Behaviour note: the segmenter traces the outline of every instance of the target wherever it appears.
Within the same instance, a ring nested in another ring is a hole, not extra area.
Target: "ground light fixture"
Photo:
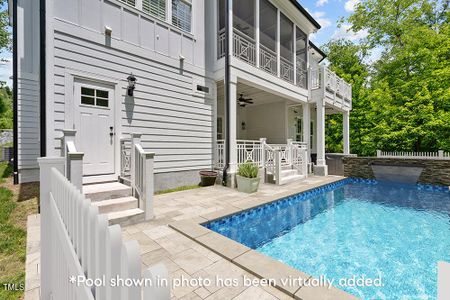
[[[128,96],[132,97],[134,93],[136,82],[137,80],[135,76],[131,73],[127,78],[128,83],[128,87],[127,92],[128,90]]]

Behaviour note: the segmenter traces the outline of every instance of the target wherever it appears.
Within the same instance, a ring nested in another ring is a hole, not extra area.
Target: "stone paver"
[[[278,270],[268,270],[253,260],[258,254],[246,247],[201,227],[197,224],[258,205],[261,205],[290,194],[297,193],[318,186],[341,179],[337,176],[319,177],[312,176],[306,180],[279,186],[268,184],[261,184],[259,191],[251,195],[240,193],[235,190],[220,186],[216,186],[155,196],[154,201],[155,219],[148,222],[132,225],[122,228],[124,240],[134,239],[139,241],[143,266],[149,266],[162,262],[167,268],[173,284],[177,280],[208,280],[208,284],[190,286],[189,284],[172,286],[171,293],[172,299],[268,299],[292,299],[292,295],[302,299],[313,299],[319,291],[302,290],[299,286],[294,286],[286,293],[273,286],[259,286],[249,285],[246,281],[268,275],[276,277],[303,274],[280,263]],[[31,282],[32,272],[28,270],[28,258],[34,262],[32,254],[39,250],[38,241],[35,236],[39,226],[29,226],[29,235],[33,233],[28,242],[31,252],[27,254],[27,282]],[[215,251],[225,244],[229,248],[218,255]],[[34,284],[26,292],[31,296],[37,291]],[[334,293],[324,293],[329,296]]]

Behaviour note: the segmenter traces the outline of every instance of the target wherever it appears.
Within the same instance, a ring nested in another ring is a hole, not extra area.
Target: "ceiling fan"
[[[241,93],[239,98],[238,99],[238,103],[241,107],[245,107],[248,104],[254,104],[253,99],[251,98],[245,98],[243,93]]]

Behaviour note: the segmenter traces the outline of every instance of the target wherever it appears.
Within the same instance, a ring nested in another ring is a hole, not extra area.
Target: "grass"
[[[154,194],[158,195],[170,193],[182,191],[196,189],[202,187],[199,185],[192,185],[188,186],[181,186],[176,188],[164,190],[158,191]]]
[[[13,186],[11,176],[12,171],[11,166],[5,163],[0,163],[0,299],[23,299],[23,291],[19,290],[15,291],[9,291],[5,290],[3,284],[15,284],[17,288],[21,285],[24,286],[25,280],[26,235],[26,227],[27,215],[37,213],[38,193],[38,184],[25,184]]]

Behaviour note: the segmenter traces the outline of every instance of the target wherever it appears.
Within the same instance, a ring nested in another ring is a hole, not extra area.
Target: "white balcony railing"
[[[266,47],[262,45],[260,45],[260,68],[265,71],[271,74],[276,76],[277,74],[277,56],[276,52],[273,51]]]
[[[233,41],[233,55],[238,58],[254,66],[256,65],[256,52],[255,41],[251,38],[245,34],[234,28]]]
[[[352,89],[351,85],[346,82],[325,66],[322,66],[318,69],[311,69],[309,73],[311,88],[313,90],[322,89],[326,93],[332,97],[335,97],[336,102],[342,104],[347,107],[351,107],[352,93]]]
[[[289,82],[294,83],[294,64],[288,60],[282,57],[280,57],[280,77],[285,80]]]

